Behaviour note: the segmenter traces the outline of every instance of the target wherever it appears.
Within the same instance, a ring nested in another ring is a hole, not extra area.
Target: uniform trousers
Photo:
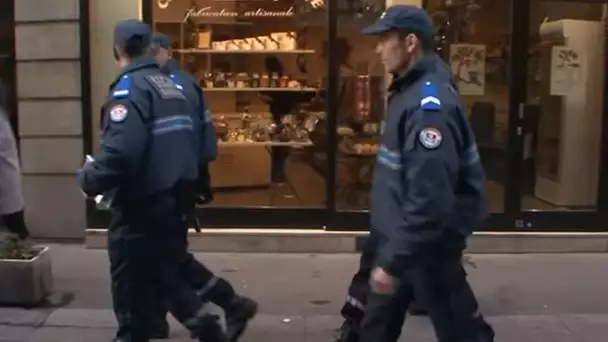
[[[492,342],[494,338],[493,330],[480,313],[476,298],[466,278],[467,276],[462,264],[462,250],[456,251],[441,247],[427,249],[424,254],[411,259],[405,271],[399,275],[395,292],[390,294],[381,294],[370,291],[364,311],[359,333],[359,342],[396,342],[399,338],[406,314],[415,293],[425,305],[434,328],[436,336],[439,342]]]
[[[108,234],[108,250],[110,262],[111,288],[114,310],[119,326],[116,339],[126,342],[148,342],[153,321],[154,299],[160,293],[165,299],[172,314],[182,323],[197,316],[202,307],[202,302],[190,285],[179,273],[179,266],[183,253],[183,246],[173,237],[175,229],[181,226],[182,217],[178,212],[175,198],[170,195],[161,195],[125,206],[112,209],[112,219]]]
[[[213,272],[195,258],[192,254],[188,252],[188,230],[185,225],[182,229],[176,229],[172,237],[179,249],[178,266],[178,274],[195,292],[201,301],[205,303],[210,301],[223,308],[228,307],[231,303],[235,296],[235,292],[233,288],[226,280],[216,277]],[[154,325],[157,332],[167,328],[166,317],[169,308],[167,300],[162,293],[158,293],[154,305],[153,316],[154,314]]]

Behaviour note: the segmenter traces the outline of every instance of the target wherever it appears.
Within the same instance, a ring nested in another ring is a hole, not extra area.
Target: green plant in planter
[[[32,259],[37,256],[40,252],[40,248],[33,246],[29,241],[25,241],[21,240],[14,234],[2,234],[0,237],[0,259],[23,260],[28,260]]]

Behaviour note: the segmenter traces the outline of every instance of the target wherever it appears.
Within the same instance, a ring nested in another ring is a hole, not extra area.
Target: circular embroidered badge
[[[110,119],[114,122],[121,122],[125,120],[127,116],[128,112],[127,108],[123,105],[121,104],[117,104],[119,105],[114,105],[110,110]]]
[[[420,142],[425,148],[430,149],[434,149],[440,146],[442,140],[442,136],[440,132],[435,128],[425,128],[420,132],[419,137]]]

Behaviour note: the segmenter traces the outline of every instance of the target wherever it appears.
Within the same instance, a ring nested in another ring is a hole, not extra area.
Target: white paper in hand
[[[85,157],[85,161],[83,167],[89,163],[94,162],[94,157],[91,157],[93,156],[87,154]],[[83,194],[84,198],[89,198],[89,197],[81,188],[81,193]],[[79,170],[79,171],[80,172],[82,169]]]

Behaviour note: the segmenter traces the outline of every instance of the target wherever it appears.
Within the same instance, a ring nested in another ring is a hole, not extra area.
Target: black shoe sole
[[[246,329],[250,320],[251,320],[257,315],[258,307],[257,303],[252,301],[251,306],[248,311],[244,314],[237,317],[234,317],[227,321],[227,331],[229,332],[228,341],[231,342],[237,342],[240,337],[242,336]]]

